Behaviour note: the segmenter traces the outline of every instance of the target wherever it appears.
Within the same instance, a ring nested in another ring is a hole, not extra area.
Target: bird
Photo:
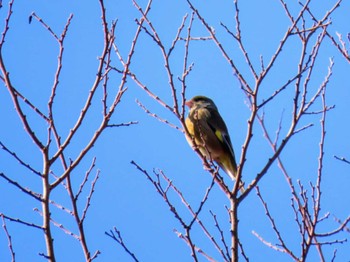
[[[219,166],[222,169],[234,180],[237,178],[237,166],[231,141],[226,124],[220,114],[217,107],[213,101],[213,100],[205,96],[198,95],[185,102],[185,105],[190,109],[187,117],[185,120],[185,125],[188,132],[186,136],[187,141],[192,148],[194,145],[193,140],[200,151],[202,155],[209,159],[214,160]],[[242,181],[239,185],[242,193],[244,190]]]

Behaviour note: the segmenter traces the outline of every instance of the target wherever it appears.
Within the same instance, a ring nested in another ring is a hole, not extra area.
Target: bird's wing
[[[223,145],[224,147],[228,148],[232,155],[233,159],[235,159],[232,145],[228,131],[226,125],[221,116],[217,111],[212,111],[209,118],[208,117],[207,122],[211,129],[212,129],[216,136]]]

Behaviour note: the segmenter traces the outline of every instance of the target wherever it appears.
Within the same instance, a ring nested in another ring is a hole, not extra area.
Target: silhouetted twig
[[[110,232],[105,232],[106,235],[110,237],[114,240],[121,245],[125,252],[130,255],[133,259],[133,260],[137,262],[139,261],[136,257],[134,253],[130,251],[130,250],[126,245],[123,239],[119,230],[115,227],[114,226],[113,230],[108,231]]]

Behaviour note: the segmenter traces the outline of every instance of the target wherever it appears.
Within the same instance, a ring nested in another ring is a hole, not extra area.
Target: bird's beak
[[[193,101],[191,100],[189,100],[185,102],[185,105],[189,107],[190,109],[193,105]]]

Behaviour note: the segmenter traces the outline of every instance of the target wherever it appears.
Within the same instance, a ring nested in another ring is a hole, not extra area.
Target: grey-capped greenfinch
[[[233,149],[229,134],[225,123],[220,114],[216,105],[210,98],[203,96],[196,96],[184,103],[190,108],[188,116],[185,121],[186,127],[191,137],[186,136],[188,143],[193,147],[193,138],[200,151],[206,158],[214,160],[232,179],[235,179],[237,175],[237,166]],[[243,191],[243,183],[240,184],[241,191]]]

